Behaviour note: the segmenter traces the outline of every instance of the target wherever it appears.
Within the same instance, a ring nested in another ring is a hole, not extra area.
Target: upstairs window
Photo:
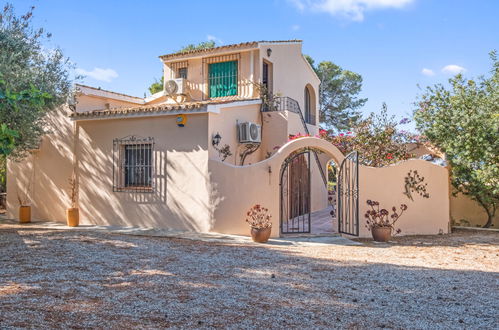
[[[187,75],[188,71],[187,72],[187,67],[182,67],[177,70],[176,78],[182,78],[187,79]]]
[[[148,192],[153,192],[154,160],[154,139],[150,137],[144,138],[133,136],[113,140],[113,168],[114,172],[113,177],[113,191]]]
[[[269,67],[268,63],[264,62],[263,61],[262,78],[262,83],[268,91],[269,87]]]
[[[238,95],[238,61],[228,61],[224,62],[212,63],[208,65],[208,75],[209,97],[212,98],[220,97]]]
[[[314,125],[316,124],[315,111],[315,98],[314,100],[315,95],[312,94],[311,88],[310,86],[306,86],[304,90],[304,115],[306,123]]]

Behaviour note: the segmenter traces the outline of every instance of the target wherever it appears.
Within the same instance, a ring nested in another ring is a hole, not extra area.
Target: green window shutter
[[[209,98],[228,96],[237,95],[238,91],[237,81],[238,71],[237,61],[229,61],[227,62],[222,62],[209,64],[209,69],[208,67],[209,75],[208,79],[209,81]]]

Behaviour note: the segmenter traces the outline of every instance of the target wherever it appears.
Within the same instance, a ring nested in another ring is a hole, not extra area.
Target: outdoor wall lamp
[[[214,146],[218,146],[222,138],[218,132],[212,137],[212,145]]]
[[[273,49],[269,48],[265,51],[267,52],[267,56],[270,57],[272,52],[272,50]]]

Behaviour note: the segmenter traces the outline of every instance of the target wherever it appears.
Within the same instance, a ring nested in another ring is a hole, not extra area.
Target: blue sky
[[[410,116],[416,96],[420,91],[418,87],[446,81],[450,76],[461,70],[470,77],[488,73],[490,66],[488,51],[499,48],[499,0],[293,0],[231,1],[117,1],[13,0],[17,13],[24,13],[30,5],[36,6],[34,22],[54,34],[50,45],[60,46],[82,72],[87,72],[86,84],[142,97],[154,78],[160,78],[162,66],[157,56],[175,51],[186,44],[215,39],[219,45],[258,40],[304,39],[303,52],[312,56],[316,61],[329,60],[345,68],[361,74],[364,79],[362,96],[369,99],[362,112],[379,111],[384,100],[388,105],[389,112],[399,117]]]

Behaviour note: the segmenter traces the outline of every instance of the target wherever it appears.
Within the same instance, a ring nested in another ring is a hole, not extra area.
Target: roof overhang
[[[171,116],[175,116],[181,114],[194,114],[213,113],[218,114],[224,108],[238,107],[250,105],[256,105],[261,103],[261,99],[250,99],[246,100],[236,100],[232,101],[216,100],[205,102],[199,102],[191,104],[165,105],[157,105],[149,107],[145,106],[132,108],[101,110],[77,113],[73,112],[70,116],[72,121],[92,121],[99,120],[120,119],[143,118],[148,117]]]
[[[261,41],[245,42],[237,44],[226,45],[207,49],[202,49],[184,52],[179,52],[158,56],[164,62],[174,62],[180,60],[199,58],[209,56],[214,56],[222,54],[247,51],[259,49],[259,47],[264,45],[287,44],[292,44],[301,43],[301,40],[280,40],[276,41]]]

